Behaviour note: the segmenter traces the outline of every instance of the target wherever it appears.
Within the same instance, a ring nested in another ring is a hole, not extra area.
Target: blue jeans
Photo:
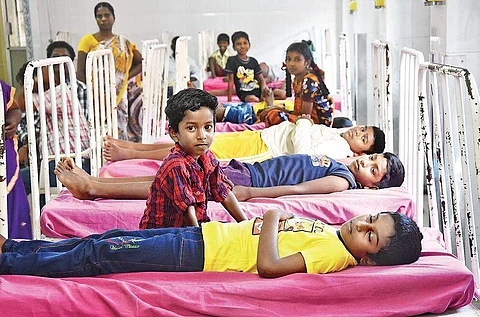
[[[102,274],[151,271],[177,272],[202,271],[204,264],[204,245],[202,232],[200,227],[187,227],[185,228],[167,228],[133,231],[114,229],[101,234],[96,234],[83,238],[74,238],[56,242],[50,242],[38,240],[17,242],[9,239],[5,241],[2,251],[0,263],[0,274],[8,274],[31,275],[54,277],[93,276]]]

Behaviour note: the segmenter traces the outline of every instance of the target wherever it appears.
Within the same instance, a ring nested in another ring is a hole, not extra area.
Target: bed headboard
[[[91,176],[98,176],[100,167],[103,166],[104,161],[102,153],[103,143],[103,137],[108,134],[118,139],[117,108],[117,99],[115,69],[115,64],[113,54],[110,49],[105,49],[88,52],[86,60],[86,78],[88,110],[89,115],[88,119],[90,130],[91,158]]]
[[[385,135],[385,151],[393,152],[393,108],[391,92],[391,85],[390,54],[388,44],[375,39],[372,43],[372,63],[373,85],[373,101],[375,109],[375,125],[384,131]]]
[[[158,40],[153,41],[144,41],[142,50],[143,64],[142,63],[143,71],[143,120],[142,143],[152,143],[158,138],[166,135],[166,116],[164,111],[166,106],[167,99],[168,83],[169,62],[168,53],[168,46],[165,44],[158,44]]]
[[[64,153],[60,152],[58,113],[61,108],[63,122],[69,122],[67,115],[67,91],[66,78],[70,79],[72,97],[76,97],[77,87],[75,69],[72,60],[67,56],[31,61],[27,66],[24,77],[24,86],[27,123],[29,156],[32,193],[32,221],[33,237],[36,239],[40,238],[40,189],[45,194],[45,202],[47,202],[63,188],[58,180],[55,188],[50,188],[49,169],[48,160],[54,160],[56,165],[62,156],[73,157],[77,165],[81,165],[82,150],[80,136],[80,108],[78,98],[71,98],[73,106],[73,127],[69,127],[74,130],[74,150],[71,154],[70,138],[64,138]],[[34,71],[37,71],[38,103],[40,118],[40,136],[43,141],[53,137],[54,154],[50,156],[47,142],[41,142],[39,150],[42,158],[40,169],[37,169],[37,151],[36,132],[34,116],[33,94],[34,82]],[[60,82],[61,98],[61,105],[57,105],[57,88],[46,90],[43,79],[43,69],[48,70],[48,83],[55,83],[54,66],[59,68]],[[53,135],[47,135],[46,106],[46,99],[47,93],[50,98],[51,120]],[[62,128],[65,136],[71,135],[68,124],[64,124]]]
[[[446,65],[425,62],[420,64],[418,76],[418,106],[425,159],[425,172],[429,204],[428,208],[431,226],[442,228],[447,249],[451,251],[473,271],[476,281],[478,290],[479,272],[476,232],[475,211],[479,210],[480,158],[480,144],[478,92],[476,82],[473,76],[467,69]]]
[[[420,122],[417,99],[418,95],[418,75],[420,64],[424,62],[424,57],[422,52],[408,48],[401,49],[400,64],[400,89],[399,112],[399,157],[406,167],[404,185],[414,198],[415,203],[417,207],[417,213],[416,220],[419,225],[423,226],[424,175],[423,171],[424,163],[423,147],[420,132]]]
[[[340,90],[342,111],[346,116],[352,120],[356,119],[354,115],[352,99],[351,82],[350,65],[350,50],[346,34],[342,34],[339,38],[339,63],[340,85]]]

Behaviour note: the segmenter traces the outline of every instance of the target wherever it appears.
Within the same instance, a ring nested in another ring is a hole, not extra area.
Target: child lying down
[[[0,236],[1,255],[0,274],[33,275],[51,277],[94,276],[103,274],[148,271],[180,272],[197,271],[232,271],[256,273],[264,277],[278,277],[294,273],[326,273],[339,271],[353,265],[395,265],[415,262],[420,256],[422,234],[414,221],[403,214],[390,212],[358,216],[343,224],[338,230],[318,220],[294,218],[292,214],[277,210],[269,210],[262,216],[238,223],[208,222],[199,227],[166,228],[135,231],[113,230],[83,238],[74,238],[57,242],[50,242],[37,240],[17,242]]]

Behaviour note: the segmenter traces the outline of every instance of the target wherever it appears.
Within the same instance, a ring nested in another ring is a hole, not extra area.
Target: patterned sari
[[[115,60],[115,68],[117,99],[118,122],[119,136],[120,139],[135,141],[140,141],[142,129],[141,122],[141,109],[143,104],[142,99],[142,83],[140,74],[134,77],[129,80],[129,72],[132,65],[134,53],[136,46],[122,35],[116,35],[110,39],[98,42],[92,34],[88,34],[82,40],[78,49],[83,51],[82,44],[84,40],[91,44],[86,52],[103,49],[111,49]]]
[[[16,135],[11,139],[6,139],[5,142],[6,164],[7,176],[7,190],[8,194],[7,198],[8,216],[8,230],[9,238],[32,239],[32,233],[30,215],[30,209],[24,185],[22,180],[19,176],[19,170],[18,147],[17,137]],[[0,80],[3,93],[4,108],[5,116],[9,108],[13,105],[15,88],[11,87]]]

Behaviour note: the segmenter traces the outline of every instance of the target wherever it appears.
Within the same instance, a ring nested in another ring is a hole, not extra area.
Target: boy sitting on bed
[[[223,223],[215,222],[203,223],[201,227],[167,228],[133,231],[113,230],[83,238],[75,238],[54,242],[36,240],[17,242],[0,236],[1,257],[0,264],[0,274],[34,275],[52,277],[89,276],[116,273],[150,271],[232,271],[258,273],[261,277],[278,277],[294,273],[326,273],[339,271],[353,265],[397,265],[415,262],[420,256],[422,235],[414,221],[403,214],[392,212],[358,216],[343,224],[338,230],[317,220],[298,218],[279,210],[269,210],[263,216],[238,223]]]
[[[385,136],[382,130],[374,126],[358,126],[348,129],[339,129],[331,128],[321,125],[312,124],[311,120],[307,117],[299,117],[295,124],[287,121],[262,130],[225,133],[215,135],[214,140],[210,149],[217,159],[225,160],[230,159],[235,159],[246,162],[257,162],[274,157],[293,154],[326,155],[334,159],[339,159],[366,154],[382,153],[385,147]],[[109,161],[116,161],[130,159],[145,159],[162,160],[169,152],[173,144],[169,143],[159,144],[143,144],[113,139],[107,136],[104,143],[104,156]]]
[[[217,99],[208,93],[200,89],[190,88],[181,91],[169,98],[165,111],[169,121],[169,134],[175,142],[175,146],[160,167],[149,190],[145,213],[141,221],[143,228],[199,226],[199,223],[209,221],[206,211],[208,199],[214,200],[221,203],[236,221],[242,221],[247,219],[231,190],[233,185],[225,174],[209,148],[213,138],[215,122],[215,111],[218,103]],[[136,185],[129,183],[126,187],[127,191],[134,191]]]

